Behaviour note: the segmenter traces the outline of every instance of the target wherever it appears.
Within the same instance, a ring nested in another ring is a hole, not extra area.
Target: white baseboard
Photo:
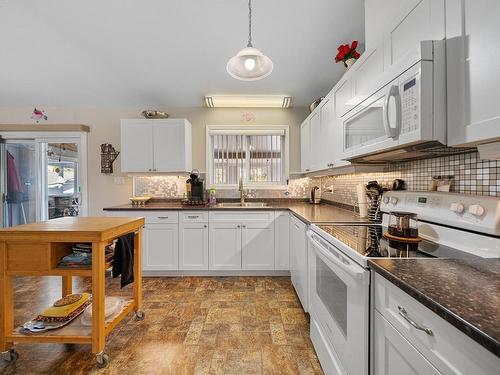
[[[240,271],[143,271],[143,277],[171,277],[194,276],[286,276],[290,277],[290,271],[245,271]]]

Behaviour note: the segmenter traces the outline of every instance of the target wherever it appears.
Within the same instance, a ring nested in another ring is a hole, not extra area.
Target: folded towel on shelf
[[[134,233],[130,233],[120,237],[117,242],[115,248],[114,256],[112,273],[114,278],[115,278],[121,275],[121,288],[133,282],[134,280],[133,267],[134,269]]]

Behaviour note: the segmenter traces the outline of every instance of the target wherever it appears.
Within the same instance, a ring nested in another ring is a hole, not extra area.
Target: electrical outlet
[[[118,177],[114,177],[114,184],[119,185],[125,185],[125,177],[121,177],[117,176]]]

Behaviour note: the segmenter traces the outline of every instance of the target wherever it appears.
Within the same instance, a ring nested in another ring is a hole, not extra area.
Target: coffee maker
[[[189,178],[186,182],[187,204],[205,204],[205,191],[204,180],[199,177],[199,170],[193,170],[190,174]]]

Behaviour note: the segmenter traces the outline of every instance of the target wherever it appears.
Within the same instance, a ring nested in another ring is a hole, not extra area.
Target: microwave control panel
[[[417,130],[419,127],[419,105],[418,101],[419,93],[419,82],[416,77],[415,77],[403,83],[401,98],[402,111],[401,120],[402,121],[401,128],[401,133],[408,133]]]

